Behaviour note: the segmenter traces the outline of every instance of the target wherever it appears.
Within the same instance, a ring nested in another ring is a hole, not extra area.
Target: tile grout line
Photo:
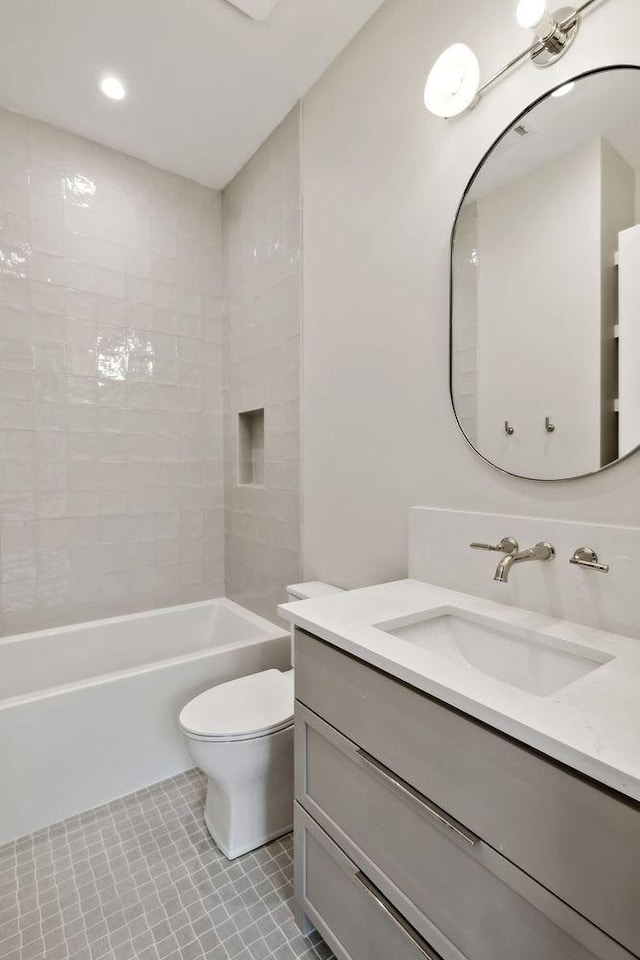
[[[202,818],[205,780],[197,771],[190,771],[0,847],[0,952],[5,960],[288,960],[331,960],[332,954],[317,934],[306,940],[295,927],[292,914],[292,839],[286,836],[231,863],[224,858],[207,834]]]

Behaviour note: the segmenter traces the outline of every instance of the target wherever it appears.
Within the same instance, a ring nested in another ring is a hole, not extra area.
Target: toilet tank
[[[337,587],[323,582],[315,581],[287,586],[286,590],[288,602],[318,598],[341,592],[343,592],[342,588]],[[292,624],[291,629],[291,656],[292,668],[294,665],[294,628]]]
[[[288,602],[293,602],[299,600],[317,598],[336,593],[343,592],[341,588],[323,582],[315,581],[287,586],[286,590]]]

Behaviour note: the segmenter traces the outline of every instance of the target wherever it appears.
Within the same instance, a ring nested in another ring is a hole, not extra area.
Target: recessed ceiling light
[[[569,82],[556,90],[552,92],[551,96],[555,98],[562,97],[572,92],[575,86],[575,82]]]
[[[116,76],[105,76],[100,82],[100,88],[103,94],[107,97],[114,100],[123,100],[126,96],[126,90],[122,82]]]

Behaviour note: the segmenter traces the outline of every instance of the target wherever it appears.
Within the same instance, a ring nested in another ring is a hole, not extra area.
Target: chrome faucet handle
[[[605,573],[610,571],[609,565],[600,563],[596,551],[589,547],[581,547],[576,549],[573,556],[570,560],[571,564],[585,568]]]
[[[506,555],[517,553],[519,550],[519,542],[512,537],[504,537],[498,544],[494,545],[477,542],[470,542],[470,548],[480,550],[505,553]]]

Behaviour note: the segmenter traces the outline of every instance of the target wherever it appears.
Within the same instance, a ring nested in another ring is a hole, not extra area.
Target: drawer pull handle
[[[429,948],[425,941],[414,931],[395,908],[368,879],[362,872],[358,871],[354,875],[356,879],[376,904],[393,922],[397,926],[404,936],[419,952],[427,960],[443,960],[440,956]]]
[[[479,840],[462,826],[448,819],[437,809],[430,804],[416,791],[410,787],[402,780],[394,775],[382,764],[362,749],[358,747],[357,754],[360,759],[384,780],[416,803],[433,819],[453,832],[471,846],[475,846]]]

